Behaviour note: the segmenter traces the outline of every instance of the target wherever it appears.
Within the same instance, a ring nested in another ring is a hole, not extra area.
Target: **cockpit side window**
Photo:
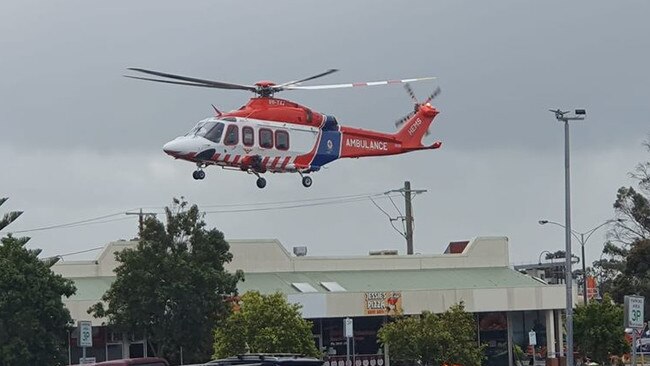
[[[254,142],[254,132],[253,128],[249,126],[244,126],[246,127],[242,127],[242,139],[243,145],[248,147],[253,146]]]
[[[273,148],[273,132],[269,129],[265,128],[261,128],[259,131],[259,143],[260,147],[265,148]]]
[[[230,124],[226,130],[226,134],[224,138],[224,144],[227,145],[236,145],[238,142],[238,134],[239,136],[238,126],[234,124]]]
[[[211,126],[211,128],[202,136],[209,140],[215,143],[219,143],[224,129],[224,124],[220,122],[219,122]]]

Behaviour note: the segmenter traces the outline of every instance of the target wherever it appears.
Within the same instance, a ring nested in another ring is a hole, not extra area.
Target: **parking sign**
[[[632,328],[644,328],[644,296],[624,296],[625,320],[625,327]]]
[[[91,321],[79,321],[78,324],[79,333],[78,344],[79,347],[92,347],[92,325]]]

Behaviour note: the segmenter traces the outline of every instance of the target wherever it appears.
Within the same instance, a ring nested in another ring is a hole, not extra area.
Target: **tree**
[[[383,344],[389,346],[392,359],[409,363],[416,363],[433,366],[458,364],[466,366],[479,366],[484,358],[484,345],[478,345],[475,320],[472,314],[465,312],[463,303],[459,303],[440,315],[425,311],[418,316],[411,316],[399,317],[393,322],[384,325],[378,332],[379,341]]]
[[[614,355],[620,356],[629,350],[629,346],[625,339],[623,324],[623,308],[619,305],[614,304],[610,296],[606,294],[601,302],[592,301],[586,305],[580,305],[575,309],[574,322],[574,337],[577,350],[583,355],[602,365],[609,362],[609,356]]]
[[[243,277],[241,272],[231,274],[224,269],[224,263],[231,261],[232,255],[222,233],[215,229],[206,229],[197,205],[188,206],[182,198],[173,200],[172,208],[166,207],[166,226],[154,217],[146,218],[137,249],[127,249],[115,254],[116,259],[120,264],[115,270],[117,277],[109,289],[102,297],[107,306],[100,302],[88,310],[96,317],[107,317],[110,325],[119,331],[145,336],[156,356],[164,357],[173,362],[177,362],[182,346],[184,362],[200,362],[210,358],[212,345],[212,331],[217,321],[227,316],[229,309],[223,297],[236,293],[236,284]]]
[[[256,291],[250,291],[243,295],[234,312],[220,325],[215,330],[214,357],[219,358],[248,352],[259,353],[296,353],[315,357],[320,356],[312,337],[312,326],[310,322],[302,318],[299,304],[289,304],[281,293],[263,295]]]
[[[72,320],[62,301],[62,296],[70,297],[76,291],[73,282],[53,273],[50,268],[56,262],[56,258],[39,260],[40,249],[26,249],[25,246],[30,238],[15,238],[10,234],[0,240],[0,365],[14,366],[27,365],[60,365],[67,364],[66,345],[67,331],[71,329]],[[0,230],[20,216],[21,212],[9,212],[0,221]],[[0,205],[5,202],[7,198],[1,198]]]
[[[606,244],[603,251],[604,257],[594,263],[595,271],[600,284],[602,293],[610,293],[617,303],[622,303],[625,295],[638,294],[650,299],[650,267],[648,263],[650,255],[650,161],[638,164],[634,172],[630,173],[631,177],[637,181],[637,189],[630,187],[620,187],[613,205],[617,218],[622,220],[616,223],[609,232],[609,240]],[[646,320],[650,315],[650,301],[645,308]],[[650,153],[650,141],[646,141],[644,145]]]
[[[13,212],[6,213],[0,220],[0,230],[4,229],[7,226],[12,222],[18,218],[23,212],[21,211],[11,211]],[[1,206],[9,199],[6,197],[2,198],[0,198],[0,206]]]

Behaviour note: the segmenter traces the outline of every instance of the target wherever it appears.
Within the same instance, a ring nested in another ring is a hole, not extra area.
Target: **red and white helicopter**
[[[186,160],[196,164],[197,168],[193,173],[193,179],[200,180],[205,178],[204,168],[211,165],[248,172],[257,176],[257,187],[264,188],[267,183],[262,173],[298,173],[302,178],[302,185],[309,188],[313,181],[308,174],[339,158],[353,158],[402,154],[413,151],[440,148],[441,142],[426,146],[421,143],[433,120],[439,112],[429,102],[440,93],[439,87],[423,102],[418,102],[408,83],[417,81],[434,79],[434,77],[358,83],[308,86],[300,84],[338,71],[334,69],[310,77],[281,84],[276,84],[270,81],[260,81],[250,86],[195,78],[136,68],[130,70],[160,77],[165,79],[124,75],[130,78],[174,84],[223,89],[249,90],[257,95],[239,109],[224,114],[213,106],[217,115],[200,121],[188,133],[165,144],[163,150],[174,158]],[[415,110],[394,124],[401,128],[395,133],[385,133],[338,125],[336,117],[318,113],[306,107],[290,101],[273,97],[275,93],[287,90],[312,90],[393,84],[402,82],[415,104]]]

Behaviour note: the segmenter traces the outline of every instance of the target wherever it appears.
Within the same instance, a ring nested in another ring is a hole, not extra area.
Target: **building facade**
[[[343,366],[348,356],[348,340],[344,335],[344,319],[351,318],[353,325],[353,336],[350,340],[351,360],[354,366],[381,366],[390,364],[390,351],[382,348],[376,338],[377,330],[395,314],[419,314],[424,310],[439,313],[460,302],[475,316],[479,341],[488,344],[486,365],[505,365],[513,362],[512,345],[516,344],[526,350],[533,339],[529,335],[533,330],[537,357],[555,358],[563,348],[561,312],[565,305],[564,285],[554,285],[515,270],[509,264],[508,239],[504,237],[477,237],[470,241],[450,243],[443,255],[397,255],[390,251],[379,252],[365,256],[318,257],[295,251],[298,255],[292,255],[278,240],[229,240],[234,260],[225,267],[231,271],[242,269],[246,279],[238,285],[239,293],[254,290],[264,293],[281,292],[290,302],[302,305],[302,316],[312,321],[315,343],[327,354],[325,366]],[[53,267],[54,271],[75,281],[78,293],[65,301],[75,320],[91,320],[93,324],[93,348],[88,350],[89,355],[99,360],[148,355],[149,351],[142,337],[112,333],[105,325],[107,319],[91,319],[86,310],[99,300],[115,278],[114,270],[117,265],[112,252],[135,247],[133,240],[109,243],[94,261],[61,261]],[[75,333],[70,336],[73,363],[78,358],[79,350],[75,345]]]

